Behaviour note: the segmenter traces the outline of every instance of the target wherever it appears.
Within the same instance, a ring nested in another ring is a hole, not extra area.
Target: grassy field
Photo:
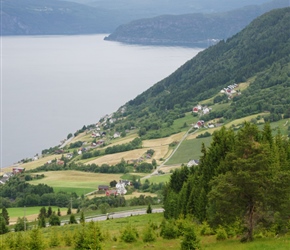
[[[194,139],[184,140],[176,152],[166,164],[167,165],[171,165],[185,163],[185,165],[189,161],[193,159],[200,159],[198,158],[202,155],[201,152],[201,147],[202,143],[204,143],[206,147],[210,144],[212,137],[205,137],[207,138]]]
[[[124,250],[131,249],[129,250],[152,249],[164,250],[173,249],[180,249],[181,238],[169,240],[159,237],[160,229],[156,229],[157,237],[156,242],[144,243],[142,239],[143,235],[143,230],[149,222],[153,222],[159,227],[163,219],[163,214],[147,214],[145,215],[140,215],[124,218],[107,220],[98,222],[99,227],[101,228],[101,232],[105,235],[105,239],[101,246],[103,250],[115,249]],[[289,250],[290,242],[290,235],[257,239],[249,243],[240,243],[239,239],[237,238],[228,239],[223,241],[217,241],[215,236],[199,236],[200,227],[196,224],[195,231],[200,241],[201,249],[208,250],[233,250],[231,249],[240,250]],[[66,246],[63,240],[63,235],[73,234],[81,225],[66,225],[61,227],[53,227],[53,235],[51,227],[41,229],[43,240],[47,247],[45,249],[53,249],[57,250],[64,249],[71,250],[75,248]],[[136,242],[130,243],[121,242],[120,238],[121,232],[127,224],[135,225],[133,226],[138,230],[139,237]],[[60,246],[52,248],[48,246],[52,235],[60,239]],[[5,238],[17,235],[14,233],[10,233],[0,236],[0,241],[4,247]],[[27,231],[22,237],[29,237]]]
[[[151,176],[151,177],[147,179],[151,182],[149,183],[162,183],[162,182],[164,183],[169,182],[170,176],[170,174],[164,174],[162,175]],[[144,180],[140,181],[143,182],[143,181]]]
[[[89,192],[91,192],[97,189],[99,185],[109,185],[110,182],[114,180],[118,181],[122,174],[109,174],[91,173],[76,171],[50,171],[46,172],[41,172],[37,174],[44,174],[45,178],[37,180],[33,180],[28,183],[32,184],[36,184],[43,183],[48,185],[52,187],[57,191],[61,190],[65,190],[69,192],[75,192],[79,195]]]
[[[28,221],[33,221],[37,216],[38,215],[41,208],[41,206],[34,206],[36,207],[31,207],[11,208],[7,208],[8,213],[10,218],[10,224],[14,224],[17,220],[18,217],[26,217]],[[66,214],[67,210],[67,208],[60,208],[60,210],[62,214]],[[52,210],[57,212],[58,208],[59,207],[53,206],[51,206]]]

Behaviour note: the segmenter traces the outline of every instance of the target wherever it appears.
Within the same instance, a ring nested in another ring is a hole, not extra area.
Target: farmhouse
[[[98,188],[99,191],[105,191],[109,190],[109,186],[105,185],[99,185]]]
[[[15,174],[16,174],[24,172],[25,168],[17,167],[13,167],[12,171],[14,175]]]
[[[109,196],[114,195],[114,196],[118,194],[117,191],[118,190],[107,190],[105,194],[107,195],[105,196]]]

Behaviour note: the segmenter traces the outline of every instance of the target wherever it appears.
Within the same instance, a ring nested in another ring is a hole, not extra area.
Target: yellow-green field
[[[45,178],[37,180],[33,180],[28,183],[32,184],[36,184],[43,183],[53,187],[55,191],[63,190],[69,192],[75,192],[79,195],[88,193],[98,189],[98,185],[109,185],[110,182],[114,180],[118,181],[123,174],[108,174],[92,173],[77,171],[50,171],[46,172],[41,172],[37,174],[44,174]]]

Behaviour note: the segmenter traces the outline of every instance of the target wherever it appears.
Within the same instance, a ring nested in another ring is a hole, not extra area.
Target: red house
[[[18,167],[14,167],[12,170],[13,174],[16,174],[24,172],[25,168]]]

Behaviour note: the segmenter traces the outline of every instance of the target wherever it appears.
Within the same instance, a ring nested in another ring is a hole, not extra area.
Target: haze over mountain
[[[170,45],[206,47],[210,45],[215,44],[217,40],[225,39],[235,34],[251,22],[255,18],[266,12],[276,8],[288,7],[290,4],[288,0],[276,0],[260,5],[251,5],[226,12],[212,13],[198,13],[178,15],[165,15],[149,18],[136,20],[120,26],[104,40],[116,41],[133,44],[152,45]]]
[[[171,1],[167,0],[155,1],[140,1],[125,0],[119,1],[114,0],[108,1],[94,1],[80,0],[70,1],[48,0],[1,0],[1,18],[2,24],[1,35],[33,35],[84,34],[111,33],[120,25],[136,19],[152,17],[167,14],[181,14],[195,12],[210,12],[225,11],[250,4],[253,1],[247,0],[243,1],[233,0],[213,1],[215,0],[199,1],[191,1],[187,0],[179,1]],[[267,2],[269,0],[257,0],[256,4]]]

